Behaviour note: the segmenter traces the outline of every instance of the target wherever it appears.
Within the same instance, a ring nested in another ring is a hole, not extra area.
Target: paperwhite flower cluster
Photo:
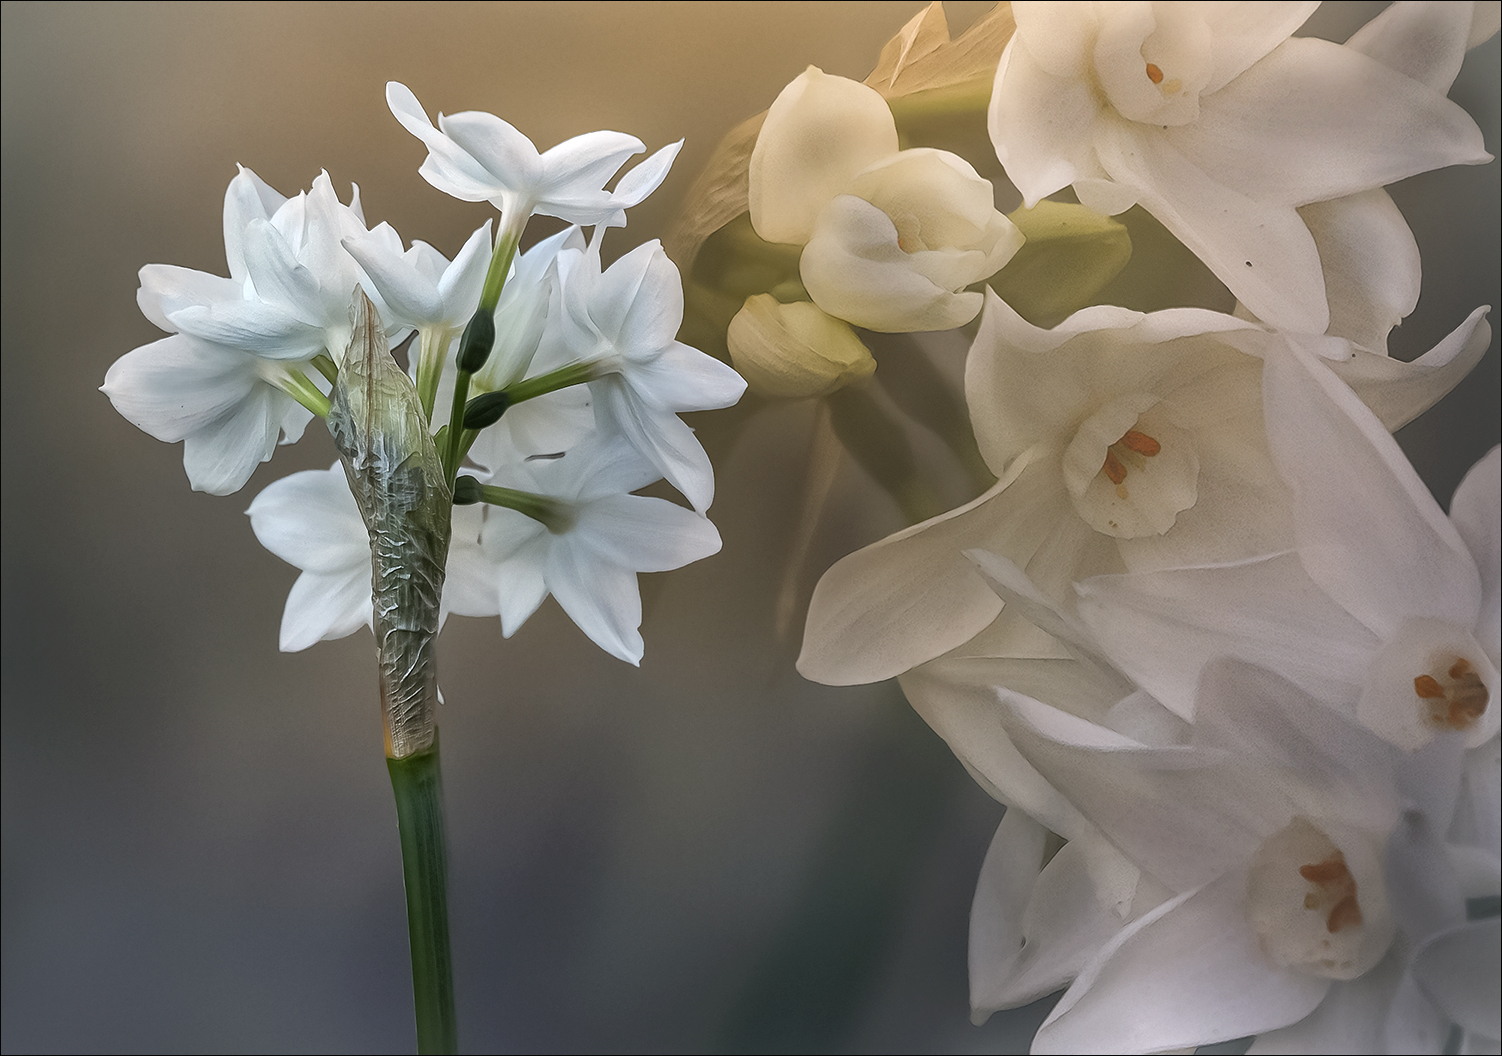
[[[1461,380],[1491,341],[1483,307],[1415,363],[1386,358],[1387,333],[1415,304],[1419,255],[1383,185],[1444,164],[1488,162],[1472,120],[1445,97],[1467,47],[1495,33],[1498,5],[1398,3],[1343,45],[1290,37],[1316,4],[1019,3],[989,111],[992,139],[1008,174],[1031,202],[1070,185],[1084,204],[1112,213],[1138,202],[1195,252],[1243,303],[1245,319],[1185,308],[1148,314],[1095,305],[1046,330],[1028,324],[991,292],[966,367],[966,396],[980,450],[999,482],[977,500],[850,555],[825,574],[811,604],[799,670],[834,685],[898,676],[910,701],[1007,811],[980,876],[972,918],[971,984],[976,1017],[1065,990],[1034,1041],[1033,1052],[1162,1052],[1257,1035],[1252,1053],[1443,1052],[1458,1028],[1461,1052],[1498,1051],[1502,793],[1498,700],[1502,684],[1502,455],[1495,447],[1465,478],[1445,515],[1390,436]]]
[[[411,334],[410,371],[430,429],[453,458],[455,507],[441,613],[499,617],[509,637],[551,593],[585,633],[610,653],[635,664],[643,654],[636,572],[672,569],[719,551],[719,534],[704,516],[713,498],[712,466],[680,412],[730,406],[745,386],[730,367],[675,340],[684,307],[679,274],[655,240],[602,267],[601,237],[664,180],[681,143],[662,149],[604,188],[642,142],[622,133],[596,131],[539,153],[519,131],[493,115],[469,111],[430,121],[409,89],[393,81],[386,93],[392,112],[430,151],[419,172],[436,187],[465,201],[489,201],[502,212],[494,240],[488,220],[450,261],[426,242],[404,243],[388,224],[367,227],[356,190],[345,206],[325,172],[309,191],[287,199],[243,167],[226,193],[224,219],[229,278],[158,264],[141,269],[142,312],[171,336],[129,352],[110,368],[103,389],[123,416],[160,440],[184,442],[184,464],[193,489],[223,495],[238,491],[278,444],[296,442],[313,414],[328,413],[328,393],[351,339],[351,303],[358,287],[371,299],[393,347]],[[371,620],[371,555],[367,529],[339,465],[327,471],[296,473],[263,489],[248,511],[262,545],[303,571],[287,601],[280,637],[284,651],[347,635]],[[536,213],[595,228],[588,244],[576,225],[516,256],[523,228]],[[466,328],[489,320],[495,333],[492,353],[462,370],[456,360]],[[461,409],[469,391],[490,401],[479,421],[450,422],[457,384]],[[665,476],[694,508],[631,494]]]

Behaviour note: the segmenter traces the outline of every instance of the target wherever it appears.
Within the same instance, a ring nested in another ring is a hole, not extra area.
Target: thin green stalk
[[[512,405],[558,390],[598,379],[602,373],[598,364],[585,362],[577,362],[557,369],[510,385],[503,390]]]
[[[330,407],[329,398],[316,388],[302,371],[290,368],[282,377],[280,387],[295,400],[318,417],[328,418]]]
[[[418,1049],[419,1054],[450,1054],[458,1052],[447,908],[447,866],[438,744],[429,749],[400,759],[387,758],[397,808],[408,917]]]

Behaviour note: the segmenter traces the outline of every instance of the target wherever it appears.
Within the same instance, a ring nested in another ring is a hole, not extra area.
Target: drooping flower
[[[1319,252],[1298,207],[1360,193],[1445,165],[1489,161],[1474,121],[1439,92],[1352,48],[1290,35],[1318,5],[1313,3],[1194,5],[1145,3],[1061,5],[1021,2],[1012,5],[1018,26],[998,69],[988,122],[998,156],[1029,205],[1071,184],[1084,204],[1110,214],[1139,203],[1203,260],[1253,314],[1274,326],[1303,333],[1322,334],[1331,321]]]
[[[410,89],[396,81],[387,83],[387,103],[397,120],[428,147],[429,153],[419,172],[432,186],[463,201],[490,201],[502,214],[502,237],[518,235],[527,218],[534,213],[557,217],[574,224],[618,226],[624,222],[624,210],[639,203],[660,185],[682,145],[682,140],[661,149],[624,175],[612,192],[603,188],[629,157],[646,150],[639,138],[606,130],[579,135],[540,154],[527,137],[497,116],[476,111],[439,116],[436,128]]]
[[[769,111],[750,161],[750,218],[758,234],[766,241],[803,244],[799,273],[814,303],[830,315],[868,329],[890,332],[949,329],[972,320],[982,307],[982,295],[966,288],[996,272],[1016,253],[1023,240],[1017,228],[994,208],[992,187],[964,160],[950,152],[925,148],[899,151],[895,124],[886,102],[873,88],[810,67],[784,89]]]

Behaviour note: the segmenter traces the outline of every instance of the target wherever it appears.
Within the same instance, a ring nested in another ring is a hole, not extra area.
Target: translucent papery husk
[[[434,646],[440,622],[440,604],[451,532],[452,496],[433,440],[428,434],[415,387],[390,354],[382,323],[372,302],[357,288],[351,310],[353,336],[331,396],[328,425],[369,534],[372,554],[373,629],[376,642],[387,756],[399,760],[431,748],[435,741],[438,695]]]

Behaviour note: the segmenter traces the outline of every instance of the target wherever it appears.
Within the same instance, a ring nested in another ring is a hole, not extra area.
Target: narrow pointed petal
[[[287,599],[281,626],[279,648],[284,652],[301,651],[321,640],[333,640],[344,637],[370,624],[372,610],[370,569],[330,575],[303,573],[294,584]]]
[[[690,427],[674,414],[651,408],[628,392],[623,384],[607,378],[604,384],[595,386],[602,391],[600,405],[630,443],[659,469],[664,477],[688,499],[698,513],[704,513],[712,503],[714,491],[713,472],[708,457]]]
[[[170,443],[179,442],[226,415],[262,383],[252,356],[182,335],[172,335],[133,350],[111,364],[101,389],[123,417],[157,439]]]
[[[745,392],[746,382],[734,369],[720,360],[681,343],[674,342],[652,360],[637,365],[632,373],[633,387],[652,403],[662,408],[676,412],[716,409],[733,406]]]
[[[1330,201],[1309,204],[1298,210],[1315,240],[1324,272],[1330,312],[1329,334],[1350,340],[1362,349],[1386,356],[1389,332],[1413,311],[1419,298],[1421,273],[1419,251],[1409,226],[1386,191],[1378,188]]]
[[[1489,160],[1479,128],[1464,110],[1444,96],[1358,52],[1315,38],[1294,38],[1285,43],[1214,95],[1203,98],[1201,121],[1170,130],[1165,136],[1183,155],[1231,189],[1269,203],[1304,205],[1386,185],[1418,173],[1454,164],[1478,164]]]
[[[1039,1030],[1032,1046],[1034,1054],[1157,1052],[1220,1042],[1281,1027],[1301,1020],[1317,1007],[1331,986],[1330,981],[1277,967],[1264,954],[1246,915],[1245,873],[1232,873],[1199,890],[1166,903],[1131,924],[1085,969]]]
[[[618,205],[624,208],[638,204],[656,190],[666,177],[685,141],[679,140],[660,149],[625,173],[618,182],[612,194]]]
[[[1431,618],[1470,628],[1475,624],[1482,597],[1474,560],[1390,434],[1344,384],[1300,348],[1293,355],[1270,357],[1264,369],[1264,393],[1269,447],[1293,493],[1295,526],[1301,560],[1313,579],[1340,605],[1384,639],[1391,637],[1405,618]]]
[[[1395,431],[1429,409],[1460,383],[1481,360],[1490,346],[1491,328],[1485,318],[1488,309],[1477,308],[1464,323],[1428,352],[1414,360],[1407,362],[1356,349],[1349,360],[1331,362],[1331,369],[1350,386],[1389,431]]]
[[[589,514],[593,545],[597,552],[615,564],[642,572],[669,571],[720,552],[722,544],[718,531],[707,519],[663,499],[624,494],[600,499],[590,505]]]
[[[226,190],[223,215],[223,231],[230,277],[238,284],[242,284],[247,276],[244,259],[243,234],[251,220],[269,220],[288,199],[269,186],[250,169],[240,166],[238,173]]]
[[[1219,656],[1233,657],[1278,671],[1316,698],[1353,708],[1368,665],[1382,640],[1325,595],[1307,575],[1296,556],[1287,554],[1255,561],[1209,568],[1172,570],[1093,578],[1080,584],[1079,614],[1111,661],[1181,717],[1192,720],[1200,677],[1207,663]]]
[[[549,587],[562,608],[585,634],[605,651],[638,667],[645,648],[640,633],[641,607],[636,575],[630,570],[589,561],[571,546],[556,547],[550,559],[547,576]]]
[[[371,238],[345,238],[342,244],[363,270],[391,311],[386,323],[399,322],[419,327],[442,322],[444,304],[436,284],[422,275],[416,268],[398,256],[393,256]]]
[[[254,389],[228,414],[184,439],[184,467],[193,489],[216,495],[226,495],[238,491],[250,477],[257,465],[270,459],[275,449],[282,418],[291,399],[268,386],[263,385]]]
[[[254,531],[260,544],[284,561],[306,572],[331,575],[370,567],[369,535],[341,468],[337,463],[331,471],[301,471],[270,484],[255,497],[247,511]]]
[[[163,330],[171,332],[177,329],[168,317],[169,313],[191,305],[208,305],[221,301],[237,301],[242,299],[242,284],[234,280],[177,266],[145,265],[139,272],[140,286],[137,295],[137,303],[146,318]]]
[[[1431,3],[1401,0],[1381,12],[1352,35],[1344,46],[1360,52],[1441,95],[1447,95],[1461,67],[1472,27],[1472,5],[1464,3]]]
[[[1102,163],[1112,178],[1137,190],[1141,204],[1201,259],[1255,316],[1273,326],[1302,333],[1323,333],[1330,324],[1320,261],[1315,243],[1294,205],[1251,198],[1219,182],[1176,148],[1165,135],[1141,132],[1119,120],[1103,125],[1096,141]]]
[[[1457,489],[1451,503],[1451,519],[1478,566],[1483,592],[1481,613],[1476,632],[1477,639],[1495,660],[1502,651],[1502,581],[1502,525],[1498,507],[1502,504],[1502,448],[1494,447],[1467,474]]]
[[[994,836],[981,867],[970,915],[969,946],[970,1002],[977,1019],[1005,1005],[1004,993],[1011,966],[1023,949],[1022,918],[1044,864],[1044,854],[1048,831],[1020,810],[1008,808]]]
[[[423,178],[440,190],[464,201],[484,201],[496,195],[501,189],[494,175],[486,170],[485,166],[433,125],[413,93],[404,84],[388,82],[386,91],[388,106],[401,124],[428,147],[429,153],[419,171]]]
[[[190,306],[171,312],[168,317],[176,329],[204,340],[271,359],[288,360],[307,360],[325,350],[325,330],[308,323],[282,308],[259,301],[220,302],[211,306]]]

